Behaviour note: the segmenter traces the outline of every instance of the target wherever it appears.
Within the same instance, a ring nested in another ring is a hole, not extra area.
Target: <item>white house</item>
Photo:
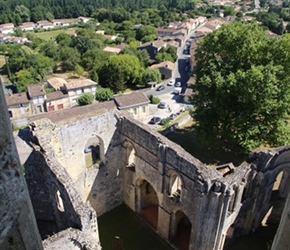
[[[97,83],[89,79],[75,79],[77,80],[73,80],[64,84],[64,92],[65,90],[68,94],[69,100],[71,106],[76,106],[77,104],[77,99],[84,93],[91,93],[95,96],[96,89],[97,87]]]

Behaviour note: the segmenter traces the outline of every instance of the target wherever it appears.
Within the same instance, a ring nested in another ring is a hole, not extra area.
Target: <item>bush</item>
[[[93,94],[89,93],[85,93],[81,95],[77,100],[78,104],[81,106],[91,104],[93,103],[94,98]]]
[[[159,98],[152,95],[151,96],[150,94],[149,99],[152,104],[159,104],[160,103],[160,99]]]

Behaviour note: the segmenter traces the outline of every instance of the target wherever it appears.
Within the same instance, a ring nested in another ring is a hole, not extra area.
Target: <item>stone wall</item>
[[[97,109],[80,108],[54,113],[33,121],[33,130],[39,150],[44,162],[42,168],[47,170],[43,171],[43,180],[47,178],[50,182],[55,183],[66,206],[72,206],[63,221],[59,218],[53,189],[49,191],[48,195],[52,201],[50,217],[57,223],[63,224],[65,230],[48,239],[54,241],[56,246],[65,239],[65,232],[71,235],[72,222],[76,222],[79,215],[81,228],[76,226],[81,229],[74,237],[75,242],[80,242],[80,237],[87,237],[86,244],[91,244],[90,237],[98,237],[93,232],[97,227],[88,214],[93,215],[90,211],[90,206],[96,211],[99,216],[124,203],[140,216],[144,205],[157,205],[158,214],[156,232],[170,243],[176,235],[178,221],[183,219],[191,225],[189,244],[189,249],[209,249],[220,250],[228,246],[237,237],[257,229],[273,203],[273,187],[278,174],[283,172],[283,178],[277,193],[281,197],[286,197],[290,188],[290,174],[287,165],[290,161],[290,148],[284,148],[252,154],[246,162],[226,174],[210,168],[192,156],[180,147],[146,125],[139,123],[125,113],[114,110],[102,109]],[[100,153],[99,159],[88,164],[88,154],[83,151],[89,145],[98,146]],[[155,192],[144,190],[144,184],[148,183]],[[172,194],[173,183],[178,178],[179,185]],[[41,195],[33,194],[38,202],[42,199]],[[41,211],[37,211],[37,216],[42,217]],[[36,168],[39,160],[34,160]],[[87,200],[91,206],[84,205]]]
[[[12,133],[11,124],[9,120],[8,113],[2,86],[0,86],[0,198],[0,249],[9,249],[13,250],[26,249],[42,249],[42,246],[33,211],[26,184],[20,167],[20,163]]]

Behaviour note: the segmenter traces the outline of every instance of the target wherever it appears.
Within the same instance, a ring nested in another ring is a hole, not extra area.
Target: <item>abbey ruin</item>
[[[271,249],[276,250],[289,248],[289,225],[290,201],[289,194],[290,184],[289,175],[290,147],[286,147],[250,154],[249,159],[238,167],[222,166],[215,169],[209,167],[192,156],[180,147],[146,125],[136,121],[125,112],[117,110],[114,104],[110,102],[81,107],[45,114],[31,119],[26,142],[34,149],[24,165],[27,188],[22,175],[3,95],[1,91],[0,134],[1,161],[0,170],[1,222],[0,249],[101,249],[98,232],[97,217],[124,203],[133,211],[143,217],[160,236],[171,244],[181,225],[184,231],[183,240],[186,244],[187,249],[212,250],[222,250],[239,236],[250,233],[258,228],[267,213],[276,209],[275,204],[276,199],[284,199],[286,203],[279,230]],[[275,191],[274,184],[278,175],[282,177],[279,187]]]

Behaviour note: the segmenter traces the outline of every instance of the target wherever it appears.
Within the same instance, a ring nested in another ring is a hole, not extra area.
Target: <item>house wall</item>
[[[8,107],[8,112],[9,110],[12,114],[12,117],[10,118],[15,119],[19,119],[30,116],[33,114],[31,105],[30,103],[28,104],[22,106],[24,107],[17,106],[19,105],[15,106],[12,106]]]
[[[134,108],[130,108],[129,112],[132,114],[135,119],[144,117],[149,116],[149,105],[147,104],[145,105],[139,106]]]
[[[69,98],[62,98],[62,99],[47,101],[45,103],[46,110],[47,112],[60,110],[63,109],[69,108],[70,106]]]

